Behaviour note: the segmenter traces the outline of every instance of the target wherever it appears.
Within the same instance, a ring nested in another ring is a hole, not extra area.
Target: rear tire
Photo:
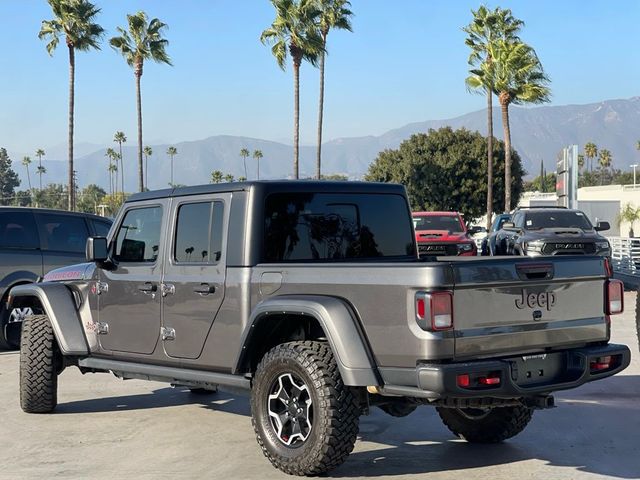
[[[20,355],[20,402],[22,410],[28,413],[48,413],[54,410],[57,404],[57,380],[62,360],[62,356],[58,348],[51,323],[46,315],[28,316],[23,322]]]
[[[437,407],[437,411],[446,427],[455,435],[471,443],[499,443],[520,433],[528,424],[532,417],[533,409],[523,406],[514,406],[512,407],[497,407],[489,409],[474,409],[470,408],[462,409]]]
[[[354,447],[358,431],[360,409],[352,388],[344,385],[334,357],[328,345],[322,342],[305,341],[280,344],[266,353],[257,368],[252,389],[251,399],[252,421],[258,442],[264,454],[275,467],[286,473],[294,475],[316,475],[332,470],[344,462]]]

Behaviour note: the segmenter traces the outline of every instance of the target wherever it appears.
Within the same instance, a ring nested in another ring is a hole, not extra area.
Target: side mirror
[[[595,227],[596,232],[597,231],[605,231],[610,229],[611,228],[609,222],[603,221],[598,221]]]
[[[86,244],[86,260],[89,262],[103,262],[107,260],[108,256],[107,239],[104,237],[88,237]]]

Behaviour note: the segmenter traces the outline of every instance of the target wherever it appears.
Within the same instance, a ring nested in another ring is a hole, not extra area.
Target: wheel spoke
[[[272,384],[268,398],[268,413],[274,430],[281,442],[288,446],[306,441],[312,428],[312,402],[309,389],[303,380],[288,373],[279,376]]]

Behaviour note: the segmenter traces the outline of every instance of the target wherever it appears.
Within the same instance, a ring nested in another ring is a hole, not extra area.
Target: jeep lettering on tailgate
[[[542,308],[550,311],[556,302],[556,297],[554,293],[550,292],[528,293],[526,289],[522,289],[521,293],[521,297],[515,300],[515,304],[518,309],[533,308]]]

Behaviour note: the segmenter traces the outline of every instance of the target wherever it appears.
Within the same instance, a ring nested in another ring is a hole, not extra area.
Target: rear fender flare
[[[241,343],[242,347],[235,363],[234,371],[238,372],[242,370],[253,339],[252,334],[256,327],[263,322],[269,322],[270,314],[307,315],[317,320],[324,332],[335,356],[344,384],[352,386],[364,386],[381,385],[381,380],[366,338],[352,308],[343,299],[327,296],[299,295],[271,297],[260,303],[253,311],[242,337]]]
[[[76,307],[76,303],[73,294],[68,287],[60,283],[48,283],[18,285],[10,290],[9,297],[9,307],[28,297],[37,299],[51,322],[59,348],[64,355],[88,355],[89,351],[83,327]]]

